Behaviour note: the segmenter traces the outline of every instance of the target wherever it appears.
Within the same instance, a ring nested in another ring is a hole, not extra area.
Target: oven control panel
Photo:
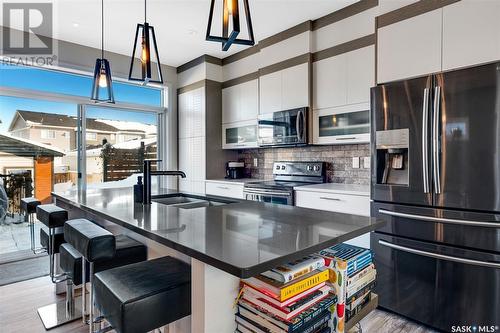
[[[325,162],[275,162],[273,166],[273,174],[276,175],[298,176],[321,177],[325,172]]]

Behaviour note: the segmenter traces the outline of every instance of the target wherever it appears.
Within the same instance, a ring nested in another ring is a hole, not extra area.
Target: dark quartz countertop
[[[245,278],[256,275],[286,262],[300,258],[341,242],[348,240],[381,227],[385,222],[373,218],[318,210],[248,201],[236,201],[226,205],[184,209],[154,202],[149,206],[133,203],[133,188],[111,188],[82,191],[73,190],[66,192],[53,193],[56,199],[115,223],[240,278]],[[172,194],[178,191],[164,190],[161,194]]]

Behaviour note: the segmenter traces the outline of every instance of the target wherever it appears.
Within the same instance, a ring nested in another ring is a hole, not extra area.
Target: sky
[[[17,109],[62,114],[76,116],[77,104],[53,102],[14,97],[2,96],[1,86],[39,90],[52,93],[58,93],[82,96],[90,96],[92,84],[92,78],[90,77],[40,69],[13,66],[0,63],[0,122],[0,133],[6,132]],[[161,94],[160,90],[114,81],[113,86],[114,96],[117,101],[156,106],[161,106]],[[156,115],[148,113],[123,111],[95,106],[88,109],[87,117],[94,118],[129,121],[135,121],[148,124],[156,124]]]

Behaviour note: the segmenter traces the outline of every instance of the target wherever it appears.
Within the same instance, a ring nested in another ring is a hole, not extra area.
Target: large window
[[[137,174],[142,171],[142,159],[158,157],[162,143],[157,140],[159,123],[163,116],[163,89],[133,84],[115,79],[113,83],[116,105],[91,103],[89,96],[92,79],[90,75],[75,74],[62,71],[8,65],[0,62],[0,204],[4,192],[8,198],[8,207],[0,209],[0,225],[7,221],[11,227],[22,220],[19,211],[19,198],[32,195],[46,202],[51,200],[50,191],[62,191],[81,186],[93,187],[120,186],[130,186]],[[14,236],[8,238],[17,239],[11,250],[23,250],[19,246],[29,247],[29,242],[21,241]],[[10,227],[1,231],[17,233]],[[0,240],[6,238],[0,234]]]

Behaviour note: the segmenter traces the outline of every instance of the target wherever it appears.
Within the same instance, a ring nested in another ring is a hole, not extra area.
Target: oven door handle
[[[391,248],[397,250],[414,254],[442,260],[450,261],[454,262],[485,267],[494,268],[500,269],[500,263],[489,262],[476,260],[457,257],[440,254],[421,250],[394,244],[383,240],[379,240],[378,243],[383,246]]]
[[[262,191],[246,190],[245,188],[244,192],[245,194],[249,194],[266,195],[280,196],[284,196],[288,197],[291,196],[291,193],[279,192],[266,191]]]
[[[445,218],[427,216],[404,213],[391,211],[383,209],[379,209],[379,213],[382,214],[396,217],[409,218],[419,220],[432,222],[452,224],[470,226],[483,227],[500,228],[500,223],[490,222],[484,222],[469,220],[465,220]]]

